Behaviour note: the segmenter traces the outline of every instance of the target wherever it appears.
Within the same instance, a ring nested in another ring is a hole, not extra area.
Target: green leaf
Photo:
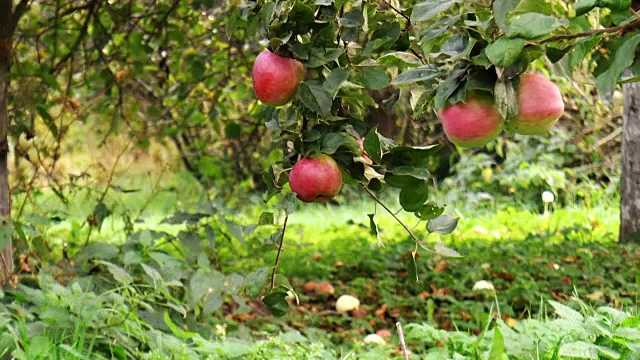
[[[376,128],[372,128],[369,132],[365,137],[363,144],[364,150],[372,161],[378,163],[382,160],[382,151],[380,138]]]
[[[97,204],[93,211],[92,215],[92,219],[95,223],[90,222],[90,226],[94,226],[100,230],[103,223],[105,219],[111,215],[111,211],[105,204],[101,202],[101,203]]]
[[[353,151],[359,150],[359,145],[356,140],[352,137],[345,133],[330,133],[325,135],[322,141],[321,150],[322,153],[331,155],[337,151],[340,146],[346,145]]]
[[[259,219],[258,224],[261,225],[273,225],[274,223],[274,214],[271,212],[262,212]]]
[[[146,274],[153,280],[154,284],[159,283],[163,281],[162,275],[154,268],[150,266],[143,263],[140,264]]]
[[[520,15],[514,16],[511,20],[507,34],[510,37],[521,37],[525,39],[534,39],[546,35],[563,26],[568,26],[568,21],[564,19],[559,19],[555,17],[536,13],[528,13]]]
[[[556,313],[563,319],[569,320],[577,322],[585,321],[583,315],[571,308],[565,305],[553,300],[548,300],[549,304],[553,307]]]
[[[61,88],[55,76],[50,73],[48,69],[44,69],[41,71],[41,75],[44,82],[50,87],[55,90],[59,91],[62,89]]]
[[[608,96],[613,92],[616,83],[619,79],[623,71],[630,66],[631,66],[636,58],[636,51],[640,42],[640,34],[637,34],[623,41],[625,42],[620,46],[612,57],[613,60],[609,68],[597,77],[597,87],[599,92],[604,96]]]
[[[508,18],[509,13],[517,7],[521,0],[495,0],[493,3],[493,12],[496,23],[506,34],[509,31]]]
[[[501,37],[500,38],[486,47],[485,52],[491,63],[499,67],[506,67],[514,64],[518,60],[524,49],[525,43],[525,39]]]
[[[109,243],[101,242],[92,242],[81,249],[79,253],[76,255],[75,259],[78,263],[85,262],[91,259],[113,259],[118,255],[119,251],[119,247],[115,245]],[[2,242],[0,239],[0,243]]]
[[[210,315],[217,310],[223,305],[224,301],[224,300],[221,294],[212,294],[214,295],[210,296],[203,307],[202,311],[202,315],[204,316],[208,316]]]
[[[286,28],[296,34],[304,35],[310,31],[315,19],[314,18],[313,9],[309,6],[297,0],[293,7],[289,13],[287,17]]]
[[[111,274],[115,280],[119,283],[123,285],[130,285],[133,281],[133,277],[126,271],[122,268],[109,262],[100,260],[94,261],[98,264],[101,264],[107,267],[107,269]]]
[[[410,17],[411,23],[414,23],[424,21],[428,21],[432,19],[442,12],[448,10],[453,4],[462,1],[460,0],[429,0],[416,4],[413,9]]]
[[[579,0],[574,6],[576,14],[576,16],[580,16],[585,14],[589,12],[598,5],[598,0]]]
[[[535,0],[520,0],[519,4],[507,15],[510,17],[517,15],[529,13],[538,13],[546,15],[553,15],[553,10],[551,4],[545,1]]]
[[[421,81],[425,81],[429,83],[435,81],[440,74],[440,71],[432,65],[425,65],[419,67],[410,69],[398,75],[391,83],[393,85],[412,84]]]
[[[276,291],[269,294],[262,299],[263,302],[271,312],[274,316],[279,317],[286,315],[289,310],[289,304],[286,299],[287,295],[288,296],[287,292]]]
[[[312,68],[319,67],[329,63],[336,60],[343,54],[344,50],[336,48],[311,48],[309,52],[309,59],[306,64],[307,67]]]
[[[228,231],[239,241],[244,245],[245,245],[245,241],[243,233],[241,228],[237,222],[233,221],[225,221],[226,226]]]
[[[640,341],[640,329],[638,329],[627,327],[623,327],[616,329],[613,335],[614,337],[619,338],[630,341]]]
[[[194,264],[199,254],[201,251],[202,244],[202,240],[199,235],[199,234],[193,231],[180,231],[177,235],[177,237],[183,250],[185,258],[189,264]]]
[[[454,231],[457,226],[459,220],[458,218],[454,218],[450,216],[445,214],[438,217],[434,219],[429,220],[427,224],[427,230],[433,233],[433,232],[445,235],[449,234]]]
[[[410,280],[411,279],[415,279],[416,283],[420,283],[416,261],[416,253],[412,250],[408,257],[407,255],[406,258],[406,265]]]
[[[228,139],[240,139],[241,135],[242,129],[240,125],[234,121],[231,121],[225,125],[225,137]]]
[[[168,312],[166,311],[165,310],[163,318],[165,323],[170,330],[173,335],[184,340],[187,340],[196,337],[200,337],[199,333],[189,332],[185,331],[181,329],[172,321],[170,316]]]
[[[429,188],[427,182],[417,181],[413,181],[408,184],[402,188],[399,197],[399,202],[403,209],[408,212],[412,212],[420,210],[425,203],[428,199],[429,195]]]
[[[499,80],[495,83],[494,94],[496,106],[501,115],[507,122],[507,127],[509,121],[517,116],[519,112],[519,106],[517,96],[517,92],[512,81],[506,80]]]
[[[436,254],[447,257],[457,258],[461,258],[463,256],[456,251],[440,243],[436,243],[434,250]]]
[[[189,284],[189,305],[193,308],[197,306],[202,300],[204,298],[210,294],[219,293],[224,289],[224,275],[217,271],[205,269],[199,269],[191,278]]]
[[[576,341],[574,342],[562,344],[559,350],[558,355],[564,358],[570,358],[587,359],[598,360],[599,358],[598,351],[597,347],[593,344],[582,341]]]
[[[441,215],[445,211],[444,207],[440,206],[433,202],[427,202],[418,210],[414,213],[416,217],[420,218],[422,220],[430,220],[436,218]]]
[[[389,83],[390,79],[386,72],[382,69],[377,67],[361,67],[359,74],[359,81],[365,88],[370,89],[380,89],[386,87]]]
[[[499,327],[496,326],[494,329],[494,337],[492,343],[491,350],[488,357],[488,360],[501,360],[506,358],[505,350],[504,339]]]
[[[614,10],[628,10],[632,5],[632,0],[598,0],[598,5],[599,7],[608,8]]]
[[[40,104],[36,105],[36,110],[42,119],[53,136],[53,137],[57,138],[59,134],[59,131],[57,125],[56,125],[54,120],[50,114],[49,115],[48,108],[43,104]]]
[[[332,96],[326,91],[323,88],[318,82],[310,81],[301,84],[296,95],[308,109],[316,113],[323,115],[330,115],[332,104]]]
[[[378,224],[375,219],[375,214],[368,214],[369,220],[370,230],[370,234],[375,236],[377,240],[377,243],[379,247],[384,247],[384,244],[380,235]]]
[[[435,97],[435,108],[438,110],[442,108],[446,105],[448,99],[458,88],[460,86],[462,77],[466,74],[466,69],[456,69],[450,73],[448,77],[438,87]]]
[[[325,81],[323,84],[323,89],[329,94],[332,99],[334,99],[341,86],[344,82],[348,80],[349,76],[349,68],[341,68],[339,67],[332,70],[330,74],[327,76]]]

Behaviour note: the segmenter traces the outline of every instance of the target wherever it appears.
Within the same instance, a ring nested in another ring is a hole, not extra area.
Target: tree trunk
[[[631,242],[640,243],[640,82],[631,82],[623,85],[624,101],[622,152],[621,206],[620,242]]]
[[[13,18],[12,19],[13,4],[13,0],[0,0],[0,216],[2,216],[2,225],[8,226],[10,221],[10,197],[8,179],[7,157],[8,151],[7,133],[9,121],[8,114],[8,98],[12,52]],[[9,282],[13,274],[14,269],[13,256],[13,248],[10,236],[7,240],[0,238],[0,242],[4,246],[0,252],[0,284],[4,285]]]

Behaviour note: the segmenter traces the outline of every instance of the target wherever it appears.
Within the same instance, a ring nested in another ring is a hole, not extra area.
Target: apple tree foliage
[[[454,229],[456,221],[444,215],[442,206],[429,200],[429,175],[426,163],[437,147],[405,147],[363,125],[369,108],[376,105],[370,91],[390,87],[395,89],[383,104],[390,107],[402,99],[409,99],[415,117],[463,101],[471,91],[483,91],[493,95],[498,109],[508,123],[518,114],[517,83],[519,75],[548,62],[555,63],[568,74],[587,59],[593,64],[593,71],[600,95],[609,97],[619,82],[624,70],[632,66],[636,75],[640,74],[640,62],[636,56],[640,35],[640,17],[631,1],[579,1],[507,0],[485,1],[428,0],[411,3],[393,1],[297,1],[246,2],[238,20],[255,29],[262,44],[279,55],[299,59],[307,69],[307,76],[290,106],[271,108],[266,125],[280,135],[281,144],[287,147],[283,161],[274,165],[266,178],[271,190],[281,189],[286,181],[286,171],[298,157],[318,152],[332,155],[348,175],[347,183],[363,186],[370,195],[386,186],[399,189],[399,202],[404,210],[427,222],[427,229],[442,228],[446,234]],[[364,151],[374,161],[370,167],[356,159],[360,154],[357,140],[364,136]],[[435,252],[457,256],[456,252],[439,246]],[[418,246],[424,244],[414,236]],[[622,81],[637,81],[637,77]],[[370,218],[376,233],[374,218]]]
[[[105,136],[125,129],[140,146],[146,146],[151,138],[171,143],[178,149],[185,167],[207,186],[211,179],[250,173],[267,185],[265,200],[288,208],[293,198],[287,189],[288,171],[299,157],[321,152],[335,158],[343,171],[346,186],[360,187],[374,198],[384,188],[397,188],[401,207],[427,223],[427,232],[450,233],[458,221],[444,214],[444,205],[430,200],[428,162],[439,151],[436,145],[405,147],[402,141],[386,138],[363,121],[374,107],[407,109],[414,120],[430,116],[446,105],[462,101],[470,91],[484,91],[494,96],[499,111],[508,120],[518,113],[516,97],[517,77],[525,71],[542,70],[551,62],[568,76],[577,66],[591,68],[601,96],[608,97],[620,82],[640,80],[640,61],[636,54],[640,43],[638,1],[581,0],[573,1],[537,0],[437,0],[415,1],[382,0],[192,1],[124,1],[108,2],[97,0],[19,1],[12,11],[15,24],[10,111],[13,122],[10,130],[18,156],[49,175],[62,149],[59,145],[76,120],[103,119],[105,126],[95,130]],[[295,58],[304,64],[307,74],[292,102],[278,108],[259,103],[251,87],[250,73],[253,60],[265,47],[283,56]],[[36,151],[52,161],[39,162],[22,149],[20,139],[48,139],[37,144]],[[264,299],[274,309],[280,307],[286,293],[279,291]],[[364,137],[364,151],[373,162],[370,166],[359,159],[362,153],[357,139]],[[431,250],[443,255],[457,256],[456,252],[439,245]],[[108,210],[99,201],[93,215],[100,220]],[[264,213],[258,224],[274,225],[273,214]],[[241,234],[242,230],[231,222],[226,225],[230,233]],[[276,244],[285,231],[279,229],[268,241]],[[385,89],[386,98],[377,102],[372,93]],[[36,134],[36,122],[44,124],[47,134]],[[634,76],[625,78],[620,75],[630,67]],[[371,215],[372,232],[377,233],[375,218]],[[274,273],[274,282],[287,283]],[[414,236],[417,245],[427,246]]]

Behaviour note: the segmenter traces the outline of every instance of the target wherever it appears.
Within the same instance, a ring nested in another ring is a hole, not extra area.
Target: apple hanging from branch
[[[264,103],[269,105],[278,106],[287,104],[295,95],[298,87],[305,75],[305,69],[302,63],[294,59],[280,56],[268,50],[265,50],[259,54],[255,60],[252,71],[253,86],[257,97]]]
[[[541,75],[530,73],[525,73],[520,76],[517,95],[519,107],[519,115],[508,124],[515,133],[526,135],[540,135],[549,131],[563,114],[565,108],[562,96],[559,88],[552,82],[545,77]]]
[[[453,104],[446,106],[440,110],[439,115],[443,125],[444,132],[451,142],[462,147],[481,147],[497,137],[501,133],[504,120],[498,111],[491,96],[487,94],[477,92],[471,94],[462,102]]]
[[[323,202],[338,195],[342,186],[342,176],[338,164],[329,156],[325,154],[316,154],[301,159],[294,165],[289,175],[289,181],[291,189],[302,202]]]

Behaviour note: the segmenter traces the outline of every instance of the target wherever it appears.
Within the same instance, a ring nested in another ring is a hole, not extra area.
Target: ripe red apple
[[[335,197],[340,191],[342,184],[342,178],[340,170],[336,162],[330,156],[323,154],[319,154],[303,158],[294,165],[289,175],[289,181],[291,189],[302,202],[324,202],[326,199]]]
[[[552,82],[545,77],[540,75],[529,73],[525,73],[520,76],[520,82],[518,88],[518,101],[520,109],[518,116],[510,122],[509,126],[517,133],[525,135],[536,135],[543,134],[549,131],[558,120],[564,112],[564,102],[559,88]]]
[[[252,76],[254,89],[258,98],[263,102],[267,104],[276,106],[288,103],[294,96],[300,83],[303,79],[305,74],[305,67],[297,60],[280,56],[268,50],[265,50],[258,55],[253,65]]]
[[[451,142],[462,147],[479,147],[483,146],[495,138],[500,134],[504,120],[498,111],[494,103],[493,98],[488,95],[477,93],[472,93],[462,102],[446,106],[440,110],[439,115],[442,122],[445,133]]]

